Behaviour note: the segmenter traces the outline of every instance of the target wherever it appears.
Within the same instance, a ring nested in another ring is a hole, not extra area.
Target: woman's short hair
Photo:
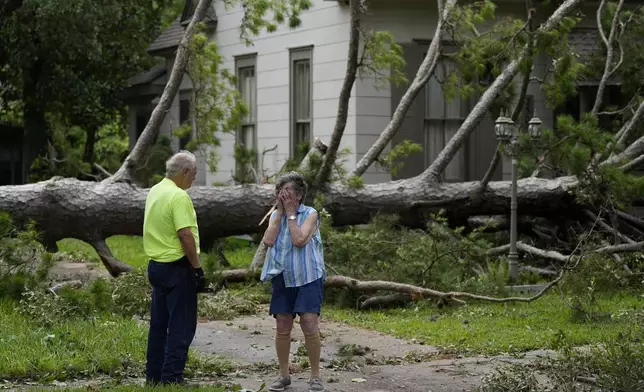
[[[294,191],[301,194],[300,203],[303,203],[306,197],[308,186],[302,174],[293,171],[293,172],[286,173],[279,177],[276,182],[275,189],[278,191],[287,184],[290,183],[292,184]]]
[[[173,177],[179,174],[186,169],[191,169],[196,167],[196,159],[195,155],[188,151],[182,150],[175,154],[166,161],[166,177]]]

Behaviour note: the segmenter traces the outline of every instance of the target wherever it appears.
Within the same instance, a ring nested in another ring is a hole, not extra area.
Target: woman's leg
[[[300,315],[300,323],[305,340],[311,371],[311,376],[309,390],[315,392],[324,390],[322,382],[320,378],[320,365],[321,342],[319,330],[319,314],[320,316],[323,297],[324,283],[322,279],[320,279],[300,287],[295,305],[295,312]]]
[[[280,368],[280,376],[289,377],[289,357],[291,341],[291,332],[293,324],[293,318],[292,314],[284,314],[276,314],[276,325],[275,346]]]
[[[289,373],[289,356],[291,340],[291,332],[293,324],[293,311],[296,295],[295,289],[285,287],[283,276],[280,275],[272,279],[272,293],[269,313],[275,317],[276,322],[275,346],[280,368],[280,377],[272,384],[267,388],[271,391],[282,391],[291,384]]]
[[[302,313],[300,316],[300,325],[305,338],[305,343],[309,359],[311,372],[311,378],[318,378],[320,374],[319,369],[320,364],[321,344],[318,322],[319,322],[319,317],[317,313]]]

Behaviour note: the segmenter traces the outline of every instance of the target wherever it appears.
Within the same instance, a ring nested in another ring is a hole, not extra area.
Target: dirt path
[[[407,355],[417,358],[440,358],[440,353],[436,347],[416,344],[375,332],[323,320],[320,327],[323,335],[322,374],[327,391],[381,392],[402,390],[412,392],[453,392],[470,391],[478,385],[484,375],[493,371],[494,367],[507,362],[522,362],[532,360],[540,356],[551,355],[549,351],[537,351],[529,353],[521,359],[501,357],[446,358],[417,363],[403,363],[402,359]],[[239,384],[245,389],[256,390],[264,383],[271,383],[276,373],[270,366],[275,364],[273,343],[274,329],[274,320],[265,314],[238,318],[232,321],[213,321],[199,324],[193,347],[205,353],[224,356],[249,369],[246,376],[231,377],[226,381]],[[306,391],[308,373],[297,366],[292,365],[293,379],[292,392]],[[351,344],[369,347],[372,351],[363,356],[357,356],[349,360],[338,353],[341,347]],[[291,351],[291,362],[296,363],[305,357],[295,355],[303,342],[303,336],[297,323],[294,327]],[[343,361],[347,366],[334,366]]]

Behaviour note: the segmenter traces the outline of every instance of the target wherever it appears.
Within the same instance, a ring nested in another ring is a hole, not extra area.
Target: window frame
[[[240,71],[249,68],[253,68],[254,86],[254,94],[255,98],[253,106],[247,108],[250,115],[242,119],[240,126],[235,133],[235,143],[241,145],[243,129],[246,126],[253,125],[253,133],[252,137],[253,141],[253,147],[257,156],[258,146],[258,132],[257,99],[258,95],[257,79],[257,54],[253,53],[235,57],[235,75],[237,79],[236,86],[237,90],[242,94],[242,80]],[[259,163],[256,155],[256,159],[253,167],[257,172]],[[236,162],[235,164],[237,173],[239,173],[239,169]],[[246,121],[249,117],[252,121],[247,123]],[[248,149],[248,145],[244,147]]]
[[[429,112],[428,109],[432,92],[429,87],[432,80],[438,79],[436,76],[440,67],[445,67],[446,62],[452,61],[444,54],[451,54],[457,51],[458,47],[446,41],[443,45],[443,50],[439,55],[440,57],[434,74],[427,82],[423,88],[423,99],[422,120],[424,147],[424,153],[425,167],[427,167],[435,160],[434,153],[433,142],[437,136],[442,140],[442,146],[439,150],[443,150],[448,141],[446,138],[446,124],[454,123],[458,123],[460,127],[465,120],[472,105],[471,99],[463,99],[459,97],[455,97],[452,101],[448,102],[444,99],[441,115],[435,115]],[[444,182],[457,182],[466,180],[468,178],[469,152],[469,146],[466,142],[447,167],[452,166],[458,162],[460,179],[456,178],[446,178],[446,172],[448,168],[440,175]],[[448,116],[448,105],[454,104],[457,99],[459,102],[459,117]],[[437,135],[430,134],[428,123],[441,123],[442,135]],[[427,54],[427,47],[423,47],[423,59]],[[444,98],[440,79],[438,84],[441,89],[441,96]],[[448,75],[442,75],[443,79]]]
[[[314,116],[313,103],[313,45],[290,49],[289,58],[289,146],[289,155],[294,158],[297,150],[296,139],[296,132],[298,121],[296,117],[296,107],[295,103],[296,97],[296,84],[295,63],[301,61],[309,61],[309,67],[309,145],[313,140],[313,120]]]

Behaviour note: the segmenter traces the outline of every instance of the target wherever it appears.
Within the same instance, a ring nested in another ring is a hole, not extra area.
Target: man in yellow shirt
[[[199,259],[199,235],[196,214],[192,201],[186,191],[190,188],[195,178],[197,169],[195,155],[186,151],[181,151],[170,158],[166,163],[166,177],[150,189],[146,201],[143,234],[144,249],[150,260],[148,266],[148,276],[152,289],[152,299],[147,351],[146,380],[148,384],[184,384],[183,374],[189,347],[195,335],[197,322],[197,293],[205,290],[206,283]]]

